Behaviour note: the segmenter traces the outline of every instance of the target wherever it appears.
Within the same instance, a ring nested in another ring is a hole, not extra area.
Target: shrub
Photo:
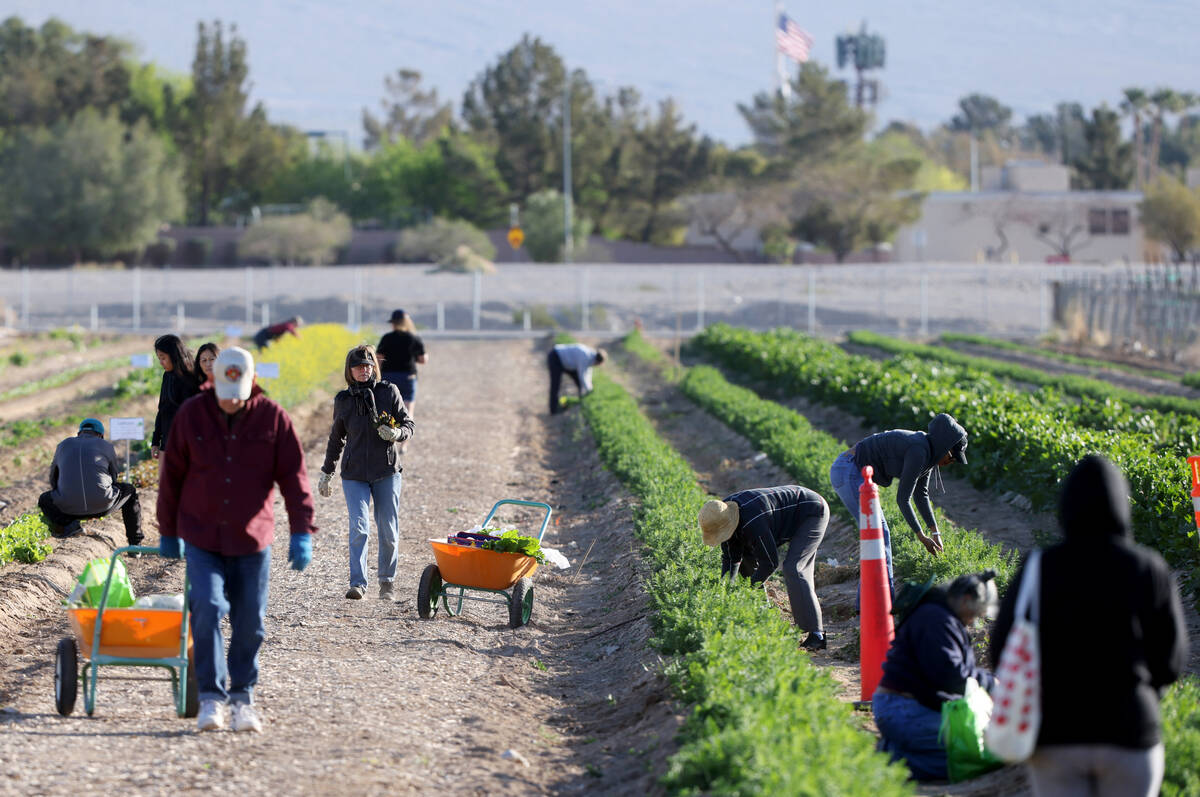
[[[294,215],[268,218],[249,228],[238,243],[237,250],[239,258],[274,263],[316,265],[335,262],[339,248],[349,243],[352,232],[349,218],[322,196],[310,201],[306,212]]]
[[[169,264],[176,248],[177,242],[171,238],[161,238],[146,247],[144,255],[145,261],[151,265],[157,267],[163,267]]]
[[[525,245],[532,259],[539,262],[561,262],[563,258],[564,230],[564,200],[558,191],[547,189],[529,196],[523,215],[523,227],[525,234]],[[576,213],[573,219],[572,237],[574,249],[579,252],[585,251],[592,226],[590,221]]]
[[[0,530],[0,566],[13,561],[30,564],[43,560],[52,550],[51,546],[42,541],[51,533],[40,512],[21,515],[10,525]]]
[[[191,266],[202,266],[208,264],[213,245],[212,239],[207,237],[198,237],[185,240],[180,250],[179,260],[182,265]]]
[[[488,261],[495,257],[496,251],[486,233],[466,221],[444,219],[440,217],[400,232],[393,249],[393,258],[399,262],[435,263],[444,264],[458,257],[459,246],[465,246],[474,254]]]

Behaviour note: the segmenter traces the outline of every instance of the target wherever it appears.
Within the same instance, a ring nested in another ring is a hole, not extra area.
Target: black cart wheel
[[[197,679],[193,654],[189,652],[187,670],[184,717],[189,718],[197,717],[199,710],[198,681]]]
[[[421,619],[431,619],[438,611],[438,601],[443,591],[443,584],[437,564],[430,564],[424,570],[420,578],[417,596],[417,610]]]
[[[517,628],[522,626],[529,622],[532,612],[534,597],[533,581],[526,577],[520,579],[514,586],[512,595],[509,605],[510,612],[509,623],[510,627]]]
[[[55,702],[58,713],[63,716],[68,716],[73,712],[76,700],[78,688],[78,655],[76,643],[73,638],[62,638],[58,644],[56,654],[54,686],[55,690]]]

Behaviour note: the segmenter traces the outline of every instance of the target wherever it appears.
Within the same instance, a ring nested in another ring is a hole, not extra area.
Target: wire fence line
[[[234,327],[247,332],[298,314],[309,322],[383,325],[393,308],[405,308],[428,333],[531,334],[553,327],[598,334],[618,334],[639,325],[652,335],[686,335],[716,320],[756,329],[786,326],[830,337],[857,328],[907,336],[927,336],[949,331],[1028,337],[1046,333],[1058,312],[1051,304],[1060,293],[1052,284],[1081,279],[1104,267],[976,264],[864,264],[832,266],[597,264],[505,264],[495,274],[453,274],[428,265],[310,267],[0,270],[0,302],[6,326],[30,330],[72,326],[110,332],[198,331]]]

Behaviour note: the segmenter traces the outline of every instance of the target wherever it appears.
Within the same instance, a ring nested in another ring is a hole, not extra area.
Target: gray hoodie
[[[921,534],[921,527],[912,509],[913,500],[930,530],[936,533],[937,527],[928,496],[929,481],[932,470],[952,448],[968,436],[965,430],[950,414],[940,413],[931,420],[927,432],[892,430],[874,434],[858,442],[855,447],[854,462],[860,468],[870,465],[874,470],[873,481],[880,486],[889,486],[895,478],[899,478],[896,499],[902,515],[915,533]]]
[[[91,432],[83,432],[78,436],[63,440],[57,447],[50,471],[50,482],[53,504],[65,514],[76,516],[103,514],[111,508],[119,495],[114,485],[119,476],[115,449],[110,442]]]

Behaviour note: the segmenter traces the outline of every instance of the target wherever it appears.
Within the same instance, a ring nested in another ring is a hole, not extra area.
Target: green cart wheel
[[[78,687],[78,654],[76,642],[73,638],[62,638],[58,644],[56,652],[54,688],[56,709],[61,716],[68,716],[73,712],[76,700]]]
[[[417,596],[417,605],[418,615],[423,619],[431,619],[438,611],[438,601],[443,592],[443,586],[439,568],[434,563],[424,569],[420,578]]]
[[[513,628],[518,628],[528,623],[531,617],[534,600],[534,592],[532,579],[524,577],[517,581],[513,588],[513,592],[509,602],[509,625]]]

